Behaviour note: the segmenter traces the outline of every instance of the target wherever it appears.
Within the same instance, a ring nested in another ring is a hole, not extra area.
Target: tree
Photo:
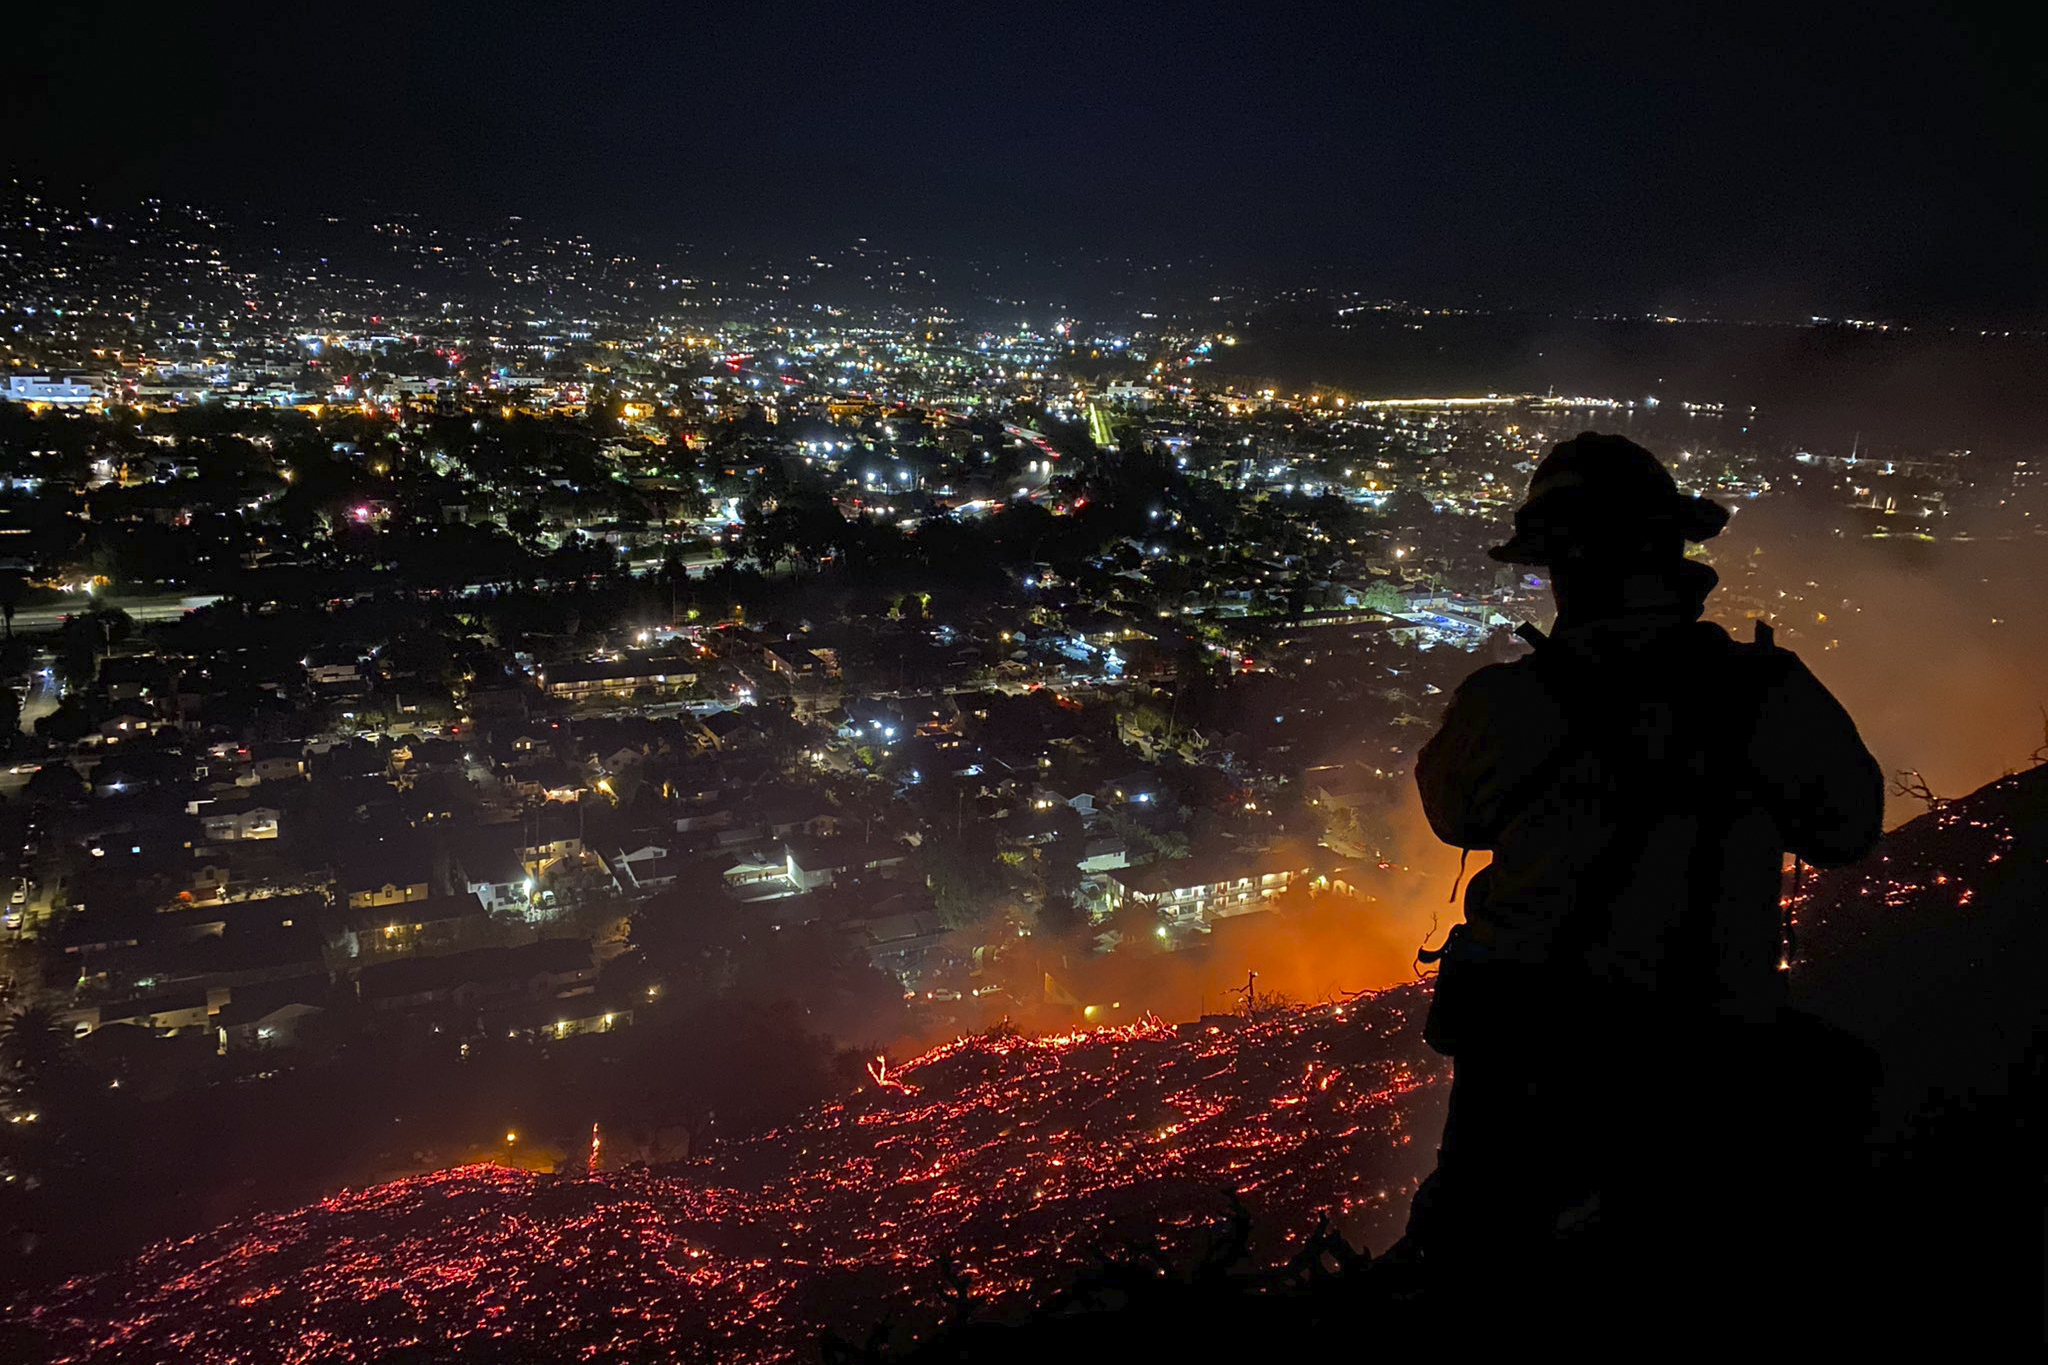
[[[17,1009],[0,1024],[0,1079],[8,1106],[17,1110],[33,1110],[46,1098],[54,1083],[72,1060],[71,1041],[55,1008],[45,1004],[30,1004]]]
[[[19,574],[0,575],[0,620],[4,620],[5,638],[11,640],[13,636],[12,625],[19,607],[24,599],[26,590],[26,580]]]
[[[74,692],[61,697],[56,709],[38,718],[35,723],[35,733],[40,737],[63,743],[74,743],[92,730],[92,720],[81,694]]]
[[[1412,488],[1403,488],[1392,494],[1380,508],[1382,521],[1393,527],[1413,528],[1429,524],[1437,517],[1436,508],[1426,495]]]
[[[1399,614],[1407,610],[1407,602],[1394,583],[1387,579],[1376,579],[1362,596],[1361,603],[1364,607],[1390,615]]]
[[[1898,771],[1890,786],[1890,794],[1922,801],[1930,812],[1937,812],[1950,803],[1950,799],[1934,792],[1929,784],[1918,769],[1904,769]]]
[[[1056,517],[1046,508],[1028,499],[1007,503],[987,520],[990,535],[1002,560],[1013,564],[1035,562],[1040,556],[1040,548],[1058,529]]]
[[[1038,857],[1042,896],[1037,918],[1041,930],[1052,937],[1065,937],[1076,933],[1087,926],[1087,914],[1076,898],[1082,881],[1078,863],[1085,854],[1085,841],[1078,828],[1063,831],[1040,849]]]
[[[48,805],[81,801],[89,794],[85,781],[67,762],[54,761],[41,764],[28,779],[22,790],[22,799],[29,804]]]
[[[937,911],[949,928],[964,928],[983,922],[994,910],[1005,880],[992,841],[982,821],[962,826],[958,833],[931,836],[926,843],[925,868]]]
[[[121,609],[94,606],[83,612],[67,617],[60,628],[55,651],[57,670],[69,687],[78,688],[90,686],[96,678],[99,659],[114,645],[125,641],[133,631],[133,620]]]
[[[1162,946],[1160,931],[1163,921],[1155,908],[1139,901],[1126,901],[1115,909],[1110,918],[1111,927],[1119,934],[1119,952],[1149,954],[1159,952]]]

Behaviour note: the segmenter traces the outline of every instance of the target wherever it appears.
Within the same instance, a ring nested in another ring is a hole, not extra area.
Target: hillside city
[[[1546,448],[1582,429],[1624,430],[1667,453],[1683,483],[1739,509],[1782,506],[1839,537],[1935,543],[2037,534],[2041,463],[1963,449],[1796,445],[1727,395],[1302,391],[1234,369],[1233,355],[1272,307],[1426,328],[1429,307],[1346,296],[1142,296],[1062,314],[1005,297],[996,278],[860,243],[792,263],[695,250],[664,261],[512,223],[466,231],[407,215],[281,227],[164,203],[103,207],[18,179],[0,197],[0,770],[1,1004],[39,1019],[68,1061],[4,1095],[4,1223],[18,1241],[85,1256],[81,1208],[132,1241],[238,1199],[425,1172],[480,1155],[538,1168],[578,1159],[593,1120],[613,1126],[617,1158],[668,1159],[792,1113],[868,1063],[836,1048],[947,1038],[1007,1020],[1050,1029],[1140,1022],[1181,962],[1229,962],[1247,1010],[1263,988],[1236,965],[1273,923],[1342,922],[1412,944],[1446,889],[1405,838],[1412,758],[1452,686],[1546,611],[1546,583],[1484,556]],[[1860,625],[1844,586],[1784,574],[1762,553],[1717,555],[1723,617],[1766,617],[1811,658]]]

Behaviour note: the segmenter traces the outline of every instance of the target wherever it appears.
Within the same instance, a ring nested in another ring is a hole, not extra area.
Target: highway
[[[169,593],[134,597],[95,596],[79,596],[72,602],[23,609],[17,612],[12,625],[15,633],[40,633],[58,630],[66,618],[96,607],[122,610],[138,623],[172,622],[187,613],[222,601],[220,595],[182,595]]]

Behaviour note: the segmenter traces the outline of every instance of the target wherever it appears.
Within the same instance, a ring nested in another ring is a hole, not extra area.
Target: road
[[[15,633],[38,633],[54,631],[61,627],[66,618],[94,607],[122,610],[138,623],[173,621],[192,611],[215,604],[223,599],[218,595],[159,594],[124,598],[109,596],[79,597],[73,603],[29,608],[18,611],[12,624]]]
[[[47,667],[49,658],[48,654],[39,654],[29,674],[29,686],[20,708],[19,730],[26,734],[33,734],[36,721],[57,709],[59,703],[61,687]]]

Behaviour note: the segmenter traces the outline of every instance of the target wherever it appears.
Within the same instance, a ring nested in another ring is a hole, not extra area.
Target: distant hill
[[[1325,1209],[1364,1245],[1386,1245],[1440,1125],[1444,1065],[1419,1044],[1420,988],[1259,1020],[1140,1025],[1037,1040],[1002,1033],[952,1042],[898,1068],[876,1063],[870,1085],[786,1128],[677,1167],[558,1178],[480,1165],[349,1193],[153,1249],[122,1271],[75,1282],[12,1315],[20,1336],[0,1352],[106,1362],[327,1360],[772,1360],[812,1357],[819,1332],[835,1325],[857,1339],[880,1320],[922,1331],[971,1298],[978,1314],[1037,1303],[1102,1252],[1164,1266],[1183,1264],[1213,1243],[1237,1189],[1253,1218],[1247,1265],[1282,1261]],[[1876,1041],[1887,1062],[1882,1191],[1899,1245],[1899,1284],[1871,1287],[1871,1302],[1969,1338],[2039,1310],[2043,895],[2048,888],[2048,769],[2006,778],[1895,831],[1875,862],[1815,879],[1804,891],[1799,999]],[[1001,1357],[1046,1359],[1071,1353],[1072,1323],[1054,1345]]]

